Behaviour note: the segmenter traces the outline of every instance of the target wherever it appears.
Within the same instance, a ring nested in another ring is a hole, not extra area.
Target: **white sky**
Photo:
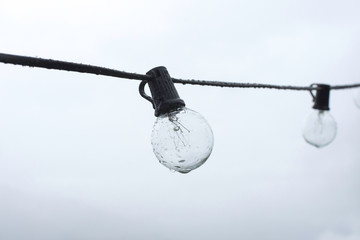
[[[138,81],[0,64],[0,239],[12,240],[33,239],[164,239],[331,240],[360,240],[360,111],[353,103],[354,90],[331,91],[331,112],[338,124],[338,133],[334,142],[326,148],[316,149],[301,139],[303,124],[312,107],[311,95],[307,92],[243,89],[230,89],[177,85],[178,92],[190,108],[201,113],[212,126],[215,139],[214,151],[208,161],[198,169],[186,175],[172,173],[159,163],[151,151],[150,134],[155,119],[151,105],[138,94]],[[0,52],[86,63],[142,74],[159,65],[166,66],[172,77],[242,82],[265,83],[308,86],[312,83],[347,84],[360,82],[360,4],[359,0],[281,1],[197,1],[193,0],[165,1],[88,1],[47,1],[3,0],[0,9]]]

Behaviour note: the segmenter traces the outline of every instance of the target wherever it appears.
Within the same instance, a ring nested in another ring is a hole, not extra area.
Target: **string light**
[[[214,141],[211,128],[205,119],[198,113],[185,107],[185,102],[180,98],[174,85],[176,83],[206,86],[226,87],[235,88],[263,88],[285,90],[310,91],[314,101],[313,111],[309,116],[303,131],[303,137],[310,144],[316,147],[323,147],[331,143],[335,138],[337,129],[337,125],[334,119],[329,112],[329,104],[330,90],[335,90],[356,88],[360,87],[360,84],[353,84],[332,86],[324,84],[313,84],[309,86],[288,86],[265,84],[242,83],[196,80],[187,80],[171,78],[165,67],[158,67],[151,70],[146,75],[115,70],[96,66],[53,60],[13,55],[0,53],[0,62],[33,67],[62,70],[108,76],[142,81],[139,86],[140,95],[151,102],[155,111],[156,119],[152,133],[152,142],[153,150],[160,163],[172,170],[182,173],[187,173],[199,167],[207,160],[211,153]],[[360,90],[358,90],[354,100],[356,105],[360,108]],[[146,95],[144,90],[145,84],[149,85],[152,97]],[[311,91],[316,91],[315,96]]]
[[[198,113],[185,107],[185,102],[180,98],[167,70],[165,67],[157,67],[146,73],[153,78],[148,83],[151,92],[152,98],[146,95],[144,91],[145,81],[140,84],[139,89],[140,95],[151,102],[155,110],[156,121],[153,128],[151,141],[154,154],[158,158],[159,162],[171,170],[183,173],[187,173],[197,168],[206,162],[212,151],[214,142],[212,129],[205,119]]]
[[[355,104],[359,109],[360,107],[360,89],[358,89],[355,91],[354,100]]]
[[[336,135],[337,129],[337,125],[333,117],[329,112],[330,108],[329,109],[330,86],[325,84],[312,84],[312,86],[316,85],[318,89],[316,90],[316,94],[315,96],[310,92],[313,97],[314,104],[313,108],[313,112],[308,116],[305,127],[303,131],[303,136],[306,141],[310,144],[318,148],[323,147],[331,143],[334,139]]]

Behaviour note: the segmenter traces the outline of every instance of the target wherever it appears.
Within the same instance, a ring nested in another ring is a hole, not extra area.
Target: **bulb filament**
[[[173,137],[176,148],[178,148],[178,146],[177,142],[180,141],[182,145],[186,147],[188,143],[184,135],[184,130],[186,130],[189,134],[190,132],[190,130],[188,129],[182,124],[178,121],[178,116],[177,118],[176,114],[169,114],[168,117],[169,121],[174,125],[173,130],[176,134],[177,137]]]

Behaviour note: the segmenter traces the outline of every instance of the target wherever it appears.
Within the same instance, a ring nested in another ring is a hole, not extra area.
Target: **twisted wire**
[[[148,75],[132,73],[96,66],[70,62],[48,59],[15,55],[0,53],[0,62],[8,64],[12,64],[33,67],[61,70],[84,73],[115,77],[119,78],[137,80],[150,81],[151,77]],[[226,82],[202,80],[188,80],[173,78],[172,79],[174,83],[195,85],[208,86],[232,88],[261,88],[283,90],[289,90],[308,91],[317,90],[317,87],[309,86],[293,86],[265,84],[249,83]],[[360,84],[350,84],[348,85],[341,85],[329,86],[333,90],[347,89],[360,87]]]

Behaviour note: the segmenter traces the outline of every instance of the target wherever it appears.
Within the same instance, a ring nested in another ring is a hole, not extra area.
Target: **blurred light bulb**
[[[357,107],[360,108],[360,89],[358,89],[355,91],[354,100],[354,101]]]
[[[336,135],[337,129],[337,125],[334,119],[329,112],[329,106],[330,86],[323,84],[312,84],[311,86],[317,85],[316,96],[314,96],[310,90],[310,92],[313,97],[314,103],[313,109],[312,113],[308,116],[303,132],[303,136],[306,141],[310,144],[318,148],[323,147],[331,143],[334,139]]]
[[[328,110],[318,110],[314,109],[312,113],[308,116],[305,127],[303,132],[303,136],[306,141],[310,144],[318,148],[323,147],[327,145],[332,142],[335,138],[337,130],[337,125],[334,119],[331,115]]]
[[[205,119],[198,113],[190,109],[183,107],[169,113],[164,114],[158,117],[154,125],[152,133],[152,144],[153,150],[160,163],[172,170],[182,173],[187,173],[201,166],[208,158],[212,152],[213,144],[213,134],[211,128]]]
[[[157,118],[154,125],[152,133],[151,140],[153,151],[159,162],[171,170],[183,173],[187,173],[201,166],[209,157],[212,151],[214,140],[211,128],[205,119],[198,113],[185,107],[185,102],[179,96],[170,76],[165,67],[158,67],[149,71],[147,74],[151,79],[147,81],[142,81],[139,87],[140,95],[151,102],[155,110],[155,115]],[[148,82],[152,97],[145,94],[144,87]]]

